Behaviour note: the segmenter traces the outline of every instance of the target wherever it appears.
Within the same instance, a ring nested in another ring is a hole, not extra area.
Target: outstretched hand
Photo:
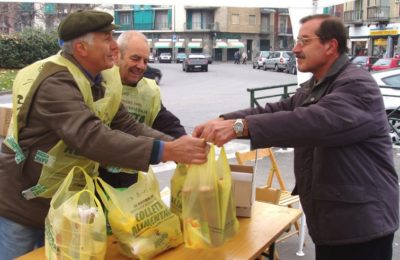
[[[194,137],[203,138],[206,142],[211,142],[220,147],[231,140],[236,138],[236,135],[233,129],[233,125],[236,120],[224,120],[221,118],[211,120],[203,124],[196,126],[192,134]]]
[[[204,139],[196,138],[189,135],[185,135],[173,141],[164,143],[164,152],[162,158],[162,162],[169,161],[174,161],[179,163],[190,164],[201,164],[207,162],[207,156],[209,149],[209,147]]]

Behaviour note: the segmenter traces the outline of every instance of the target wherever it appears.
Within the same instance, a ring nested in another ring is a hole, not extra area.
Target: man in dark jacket
[[[299,71],[312,73],[313,77],[301,85],[294,96],[276,103],[267,103],[264,108],[247,109],[225,114],[219,118],[196,127],[193,135],[221,145],[237,137],[249,137],[253,147],[258,148],[274,146],[286,146],[295,148],[294,165],[296,185],[307,220],[309,232],[316,246],[316,259],[355,260],[375,259],[386,260],[391,259],[393,238],[399,224],[399,195],[398,178],[394,166],[391,141],[389,137],[389,128],[382,97],[378,86],[369,73],[351,64],[346,55],[346,31],[342,21],[328,15],[305,16],[301,21],[302,25],[293,52],[296,56]]]
[[[140,32],[131,30],[123,32],[117,39],[118,49],[115,54],[116,63],[119,67],[123,87],[122,94],[122,101],[129,113],[139,121],[157,130],[173,137],[178,138],[186,134],[184,127],[180,124],[180,120],[162,104],[160,89],[154,80],[148,79],[143,77],[146,70],[150,52],[150,50],[146,36]],[[99,168],[100,177],[112,186],[120,188],[128,187],[137,181],[137,172],[133,174],[108,170],[104,168]]]
[[[45,177],[61,179],[76,165],[81,165],[90,175],[95,175],[98,163],[147,171],[150,164],[156,164],[162,161],[174,161],[186,163],[205,163],[207,155],[207,149],[204,141],[187,135],[173,141],[171,137],[148,127],[135,120],[120,103],[122,87],[119,72],[114,66],[113,51],[117,46],[111,31],[117,27],[112,23],[113,17],[108,13],[88,10],[75,12],[66,17],[59,25],[59,38],[65,42],[61,53],[35,63],[20,71],[15,79],[13,89],[13,122],[10,133],[2,145],[0,155],[0,259],[5,260],[13,259],[43,244],[44,240],[44,221],[48,211],[52,188],[56,189],[58,185],[35,185]],[[37,198],[38,193],[50,192],[44,198]]]

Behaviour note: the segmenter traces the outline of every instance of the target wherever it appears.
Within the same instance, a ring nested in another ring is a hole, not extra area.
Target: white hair
[[[126,49],[131,38],[135,37],[136,38],[141,38],[147,45],[148,47],[148,41],[146,36],[142,33],[137,31],[131,30],[129,31],[125,31],[118,36],[117,42],[118,46],[121,56],[125,55],[124,54],[125,49]]]
[[[62,51],[64,52],[72,55],[73,53],[73,44],[76,42],[81,41],[85,42],[90,45],[92,45],[94,40],[94,34],[90,32],[84,35],[74,39],[64,42],[62,46]]]

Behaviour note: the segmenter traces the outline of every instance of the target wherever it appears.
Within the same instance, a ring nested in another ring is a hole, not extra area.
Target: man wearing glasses
[[[359,68],[349,62],[346,52],[346,29],[340,20],[332,16],[319,14],[302,18],[299,36],[293,49],[298,65],[298,71],[313,73],[312,78],[301,84],[294,96],[275,103],[267,103],[264,107],[252,108],[224,114],[220,118],[212,120],[196,127],[193,135],[221,145],[237,137],[250,138],[253,148],[275,147],[294,147],[294,169],[296,181],[295,191],[299,194],[306,217],[310,236],[314,240],[317,260],[358,260],[373,259],[388,260],[392,258],[392,247],[394,234],[399,224],[399,195],[398,178],[394,166],[391,141],[389,137],[389,128],[382,98],[379,88],[369,72]]]

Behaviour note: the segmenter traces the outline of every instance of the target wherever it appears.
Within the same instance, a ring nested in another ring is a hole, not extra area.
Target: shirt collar
[[[94,85],[100,85],[100,84],[103,80],[101,73],[93,77],[75,58],[71,55],[67,53],[63,52],[61,52],[61,55],[66,58],[72,62],[78,67],[79,67],[82,72],[84,73],[91,83],[92,87]]]

